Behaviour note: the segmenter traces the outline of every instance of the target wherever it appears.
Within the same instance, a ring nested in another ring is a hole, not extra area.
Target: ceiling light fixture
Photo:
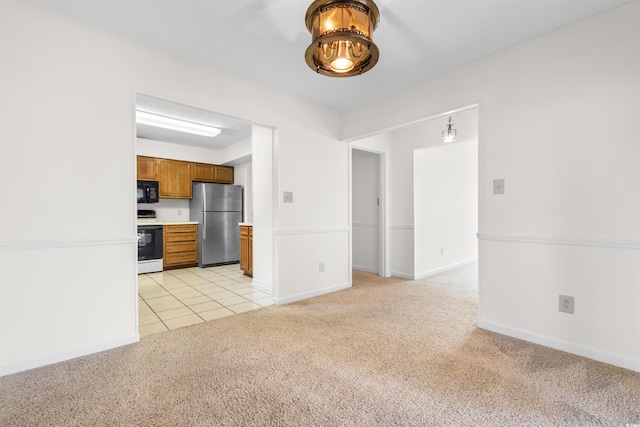
[[[140,124],[152,126],[181,132],[210,137],[215,137],[221,133],[221,129],[216,127],[200,123],[193,122],[175,118],[152,113],[138,110],[136,112],[136,122]]]
[[[451,116],[449,116],[449,122],[447,126],[447,130],[443,131],[442,132],[442,138],[443,142],[448,143],[456,141],[456,137],[457,131],[451,127],[453,126]]]
[[[372,40],[372,34],[379,21],[379,9],[372,0],[315,0],[307,10],[305,19],[307,27],[312,36],[312,42],[306,50],[305,59],[309,67],[318,73],[328,76],[337,77],[347,77],[362,74],[371,69],[377,63],[379,56],[379,50]]]

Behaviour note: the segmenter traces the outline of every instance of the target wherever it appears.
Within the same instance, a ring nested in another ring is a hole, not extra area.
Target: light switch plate
[[[293,203],[293,192],[287,191],[286,190],[283,194],[283,202],[286,203]]]
[[[494,179],[493,182],[493,194],[504,194],[505,192],[505,187],[504,179]]]

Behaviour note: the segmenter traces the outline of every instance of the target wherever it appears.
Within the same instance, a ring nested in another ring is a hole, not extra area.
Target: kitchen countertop
[[[198,222],[196,221],[177,221],[179,222],[173,221],[162,222],[160,221],[153,222],[145,221],[137,221],[137,225],[181,225],[194,224],[198,224]]]
[[[253,224],[252,223],[248,223],[243,222],[239,223],[239,226],[248,226],[253,227]]]

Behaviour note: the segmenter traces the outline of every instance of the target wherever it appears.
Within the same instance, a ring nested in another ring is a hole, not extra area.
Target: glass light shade
[[[453,126],[452,122],[451,117],[450,115],[449,120],[447,127],[447,129],[448,130],[442,131],[442,138],[443,142],[448,143],[456,141],[457,131],[451,127]]]
[[[457,131],[454,129],[449,129],[451,130],[442,131],[442,134],[443,142],[448,143],[456,141],[456,135]]]
[[[325,75],[339,77],[344,77],[362,74],[370,69],[377,63],[379,56],[378,47],[372,42],[372,34],[379,21],[379,10],[372,0],[316,0],[309,7],[306,14],[306,25],[312,36],[312,44],[306,49],[305,59],[310,68],[319,73]]]

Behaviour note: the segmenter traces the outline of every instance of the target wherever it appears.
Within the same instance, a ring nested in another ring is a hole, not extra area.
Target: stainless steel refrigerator
[[[238,185],[207,183],[193,183],[192,196],[189,207],[189,213],[190,221],[198,221],[198,267],[205,267],[239,262],[240,254],[240,247],[239,224],[242,220],[242,187]]]

